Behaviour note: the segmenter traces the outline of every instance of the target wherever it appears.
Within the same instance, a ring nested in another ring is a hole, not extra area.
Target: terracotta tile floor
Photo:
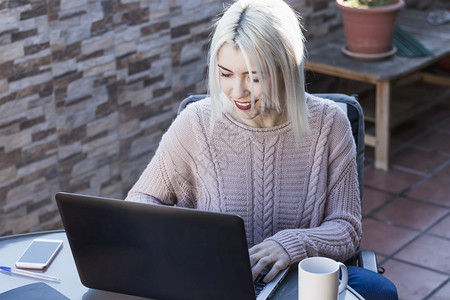
[[[391,156],[391,166],[388,172],[373,169],[373,149],[367,147],[364,179],[363,232],[362,248],[376,251],[379,265],[385,268],[385,276],[392,280],[396,285],[401,299],[409,300],[418,299],[450,299],[450,98],[397,128],[392,131]]]

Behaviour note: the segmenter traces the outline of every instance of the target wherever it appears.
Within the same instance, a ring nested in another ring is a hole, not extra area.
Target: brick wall
[[[58,190],[123,198],[154,153],[162,134],[173,120],[178,103],[188,92],[205,93],[206,49],[211,22],[227,0],[5,0],[0,2],[0,235],[57,228],[61,226],[53,196]],[[340,25],[334,0],[290,0],[291,4],[301,12],[309,38],[327,33]]]

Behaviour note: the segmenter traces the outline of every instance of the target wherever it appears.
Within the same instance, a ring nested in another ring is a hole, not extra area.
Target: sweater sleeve
[[[176,205],[194,208],[195,192],[195,188],[193,170],[195,163],[191,153],[195,150],[195,138],[192,133],[194,132],[192,128],[195,118],[195,113],[191,110],[187,109],[177,117],[163,136],[155,154],[143,172],[138,180],[128,193],[125,200],[146,203],[169,205]]]
[[[316,193],[307,197],[314,196],[311,222],[309,228],[288,229],[280,231],[267,239],[276,241],[289,253],[292,264],[310,256],[326,256],[343,262],[354,254],[359,245],[362,232],[361,219],[361,206],[356,161],[356,150],[347,116],[336,106],[334,113],[333,122],[324,126],[330,126],[327,134],[318,138],[326,142],[320,164],[320,178],[325,178],[317,181],[311,180],[317,184]],[[323,185],[323,189],[319,188]]]

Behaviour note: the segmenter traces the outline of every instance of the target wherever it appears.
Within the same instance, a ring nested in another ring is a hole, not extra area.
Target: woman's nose
[[[243,80],[238,79],[237,78],[233,84],[232,97],[237,100],[247,96],[249,93],[248,88],[246,84]]]

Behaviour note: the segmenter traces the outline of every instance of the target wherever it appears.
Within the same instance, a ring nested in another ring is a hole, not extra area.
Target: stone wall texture
[[[205,93],[206,53],[211,24],[226,3],[231,1],[211,0],[0,0],[0,236],[62,227],[53,195],[59,191],[123,198],[151,158],[161,137],[175,116],[178,103],[189,93]],[[302,15],[308,38],[325,34],[341,25],[334,0],[287,0]]]

